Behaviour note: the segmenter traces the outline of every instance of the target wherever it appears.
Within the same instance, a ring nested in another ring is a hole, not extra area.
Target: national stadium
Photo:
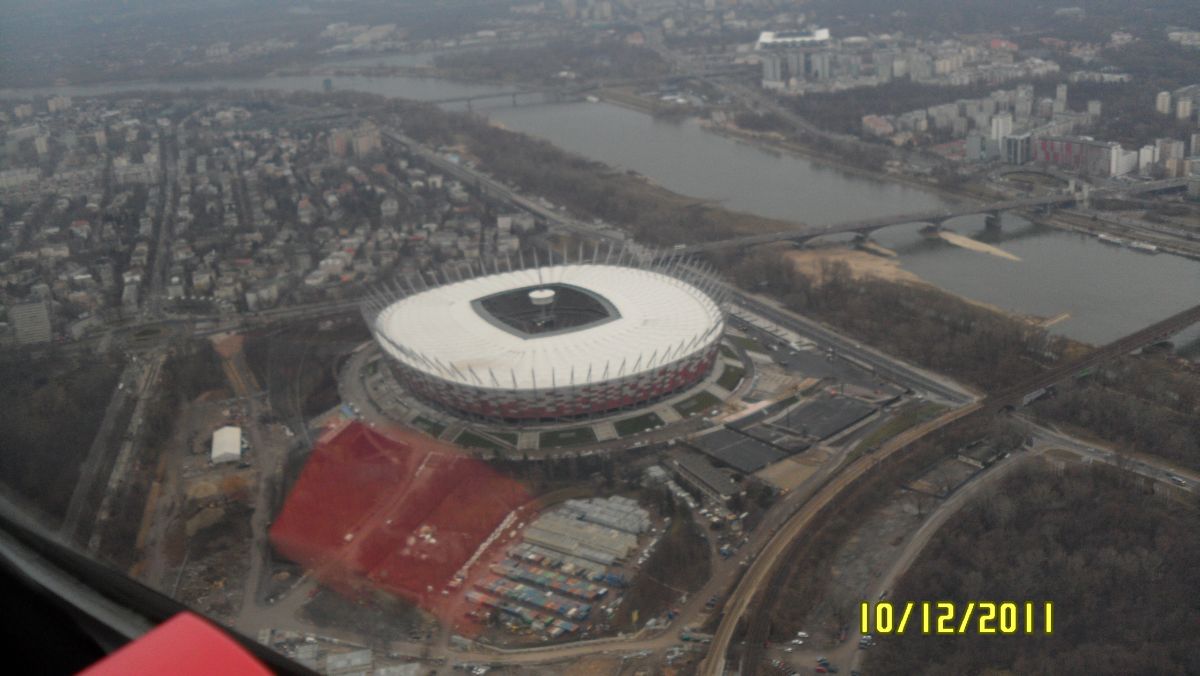
[[[470,420],[518,425],[600,417],[638,408],[686,390],[703,380],[713,367],[725,325],[725,289],[712,272],[678,256],[656,257],[644,263],[631,254],[610,252],[605,256],[595,251],[589,260],[526,264],[508,259],[492,260],[489,270],[479,261],[416,276],[402,276],[374,290],[362,310],[394,376],[409,392],[436,408]]]

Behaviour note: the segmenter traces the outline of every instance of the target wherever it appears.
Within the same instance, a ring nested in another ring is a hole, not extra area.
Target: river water
[[[818,224],[919,211],[950,204],[943,196],[916,187],[869,178],[795,156],[774,154],[707,131],[697,121],[669,122],[608,103],[565,103],[513,107],[504,98],[475,106],[505,127],[545,138],[569,151],[641,174],[672,191],[718,202],[732,209],[804,223]],[[1105,244],[1089,237],[1038,226],[1008,214],[999,235],[985,231],[982,217],[965,217],[946,224],[957,233],[996,245],[1021,260],[1014,260],[922,237],[919,224],[897,226],[876,232],[872,238],[895,252],[904,269],[946,290],[1011,311],[1045,317],[1069,315],[1050,330],[1084,341],[1102,344],[1200,302],[1200,262],[1164,254],[1150,255]],[[0,99],[52,93],[83,96],[142,89],[168,90],[209,88],[321,90],[324,76],[279,76],[182,83],[133,83],[10,91],[0,89]],[[457,83],[432,78],[347,76],[333,78],[335,88],[424,100],[507,91],[508,87]],[[405,55],[402,60],[418,64],[422,57]],[[1200,331],[1195,328],[1183,337],[1193,341]]]

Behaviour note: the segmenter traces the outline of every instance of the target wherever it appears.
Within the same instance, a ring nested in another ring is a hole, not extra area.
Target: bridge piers
[[[948,218],[942,218],[938,219],[929,219],[926,225],[919,230],[921,234],[927,237],[937,237],[942,230],[944,224]]]

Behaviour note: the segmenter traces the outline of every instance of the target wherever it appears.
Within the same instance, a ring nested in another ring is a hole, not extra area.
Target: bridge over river
[[[948,220],[964,216],[988,213],[992,222],[998,222],[998,215],[1004,211],[1065,206],[1085,199],[1084,193],[1063,193],[1051,195],[993,202],[950,209],[941,209],[869,219],[843,222],[820,226],[806,226],[769,233],[743,236],[679,247],[675,251],[681,253],[699,253],[785,241],[800,242],[819,237],[847,233],[866,234],[879,229],[901,224],[924,222],[939,225]],[[1186,186],[1186,179],[1166,179],[1158,181],[1151,181],[1126,188],[1097,190],[1090,193],[1091,197],[1147,194],[1153,192],[1179,189]]]

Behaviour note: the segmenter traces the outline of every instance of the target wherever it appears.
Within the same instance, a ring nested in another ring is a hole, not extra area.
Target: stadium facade
[[[470,419],[507,424],[522,424],[597,417],[640,407],[686,389],[704,379],[713,366],[724,329],[725,288],[710,271],[680,256],[659,256],[645,261],[615,246],[605,251],[595,248],[588,258],[581,249],[575,262],[525,262],[524,257],[465,263],[425,275],[400,277],[375,290],[363,310],[369,326],[399,381],[412,393],[432,405]]]

